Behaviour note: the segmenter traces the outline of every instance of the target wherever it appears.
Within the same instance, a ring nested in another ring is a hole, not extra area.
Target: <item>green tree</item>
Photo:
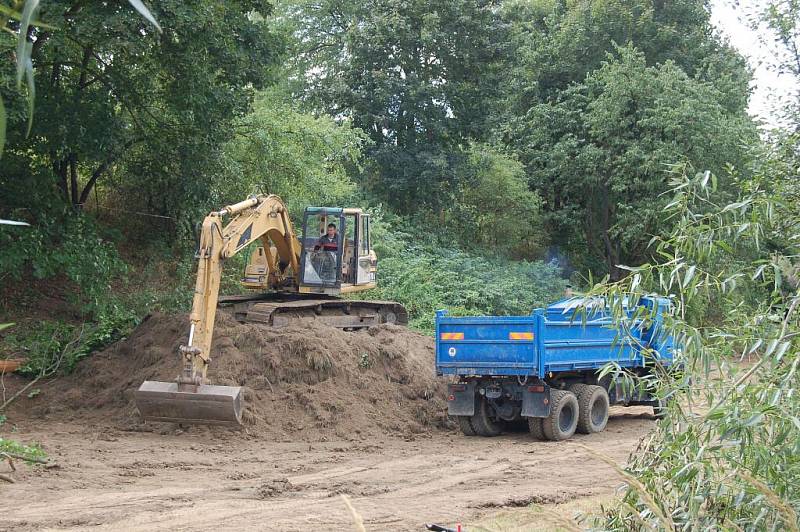
[[[444,211],[445,224],[442,228],[445,232],[456,236],[462,248],[479,253],[489,250],[511,257],[529,259],[539,256],[547,242],[542,225],[541,200],[538,194],[530,190],[522,164],[510,156],[488,145],[472,144],[465,151],[455,169],[460,178],[451,203]]]
[[[227,171],[220,185],[221,201],[230,201],[260,191],[282,195],[296,219],[307,205],[340,206],[354,200],[356,188],[350,177],[360,165],[363,147],[367,142],[366,136],[359,130],[353,128],[346,122],[337,124],[332,118],[326,116],[316,117],[298,110],[279,90],[262,92],[256,100],[253,112],[236,122],[236,135],[225,147]]]
[[[572,84],[582,82],[588,74],[601,66],[615,46],[631,43],[642,52],[649,66],[672,61],[691,77],[713,82],[726,95],[728,108],[735,110],[746,106],[749,77],[744,59],[716,37],[709,21],[710,13],[705,0],[598,0],[576,1],[550,0],[512,0],[503,4],[502,17],[509,29],[508,95],[512,114],[523,115],[533,102],[553,98]]]
[[[755,141],[755,130],[745,112],[731,113],[725,105],[726,96],[713,85],[690,77],[673,62],[648,67],[644,54],[629,46],[621,48],[582,83],[570,86],[550,102],[533,105],[525,117],[514,125],[512,141],[526,166],[533,187],[540,192],[549,211],[549,233],[576,255],[588,256],[598,266],[616,277],[621,274],[616,265],[640,263],[647,258],[649,239],[664,230],[661,210],[668,200],[661,194],[668,190],[668,168],[675,163],[688,162],[696,167],[721,172],[728,162],[740,167],[743,160],[741,142]]]
[[[797,530],[800,505],[800,466],[798,448],[800,437],[800,404],[796,392],[799,383],[800,351],[797,344],[800,295],[797,277],[787,287],[786,267],[798,271],[797,213],[778,209],[784,198],[761,187],[762,182],[789,176],[780,174],[762,175],[757,167],[755,179],[742,181],[738,196],[730,204],[718,195],[709,174],[680,175],[672,182],[674,193],[668,211],[675,221],[672,231],[656,241],[660,262],[631,269],[632,274],[618,283],[598,283],[587,296],[603,295],[615,302],[654,291],[674,294],[675,313],[664,323],[679,345],[675,360],[685,371],[657,383],[660,397],[673,399],[662,422],[625,469],[638,480],[630,483],[621,501],[608,510],[600,526],[605,530],[686,530],[690,529]],[[727,300],[727,311],[720,322],[692,322],[692,308],[710,298]],[[763,296],[752,303],[742,297],[742,284],[755,283]],[[761,246],[766,236],[785,242],[787,254],[772,252]],[[767,164],[763,168],[775,171],[781,164]],[[620,305],[613,305],[620,319],[624,319]]]
[[[37,115],[30,138],[24,138],[24,129],[10,123],[3,181],[4,205],[30,204],[32,188],[42,195],[52,190],[64,202],[79,207],[87,202],[93,189],[114,173],[115,168],[125,165],[130,179],[153,211],[174,214],[181,206],[208,195],[221,145],[231,136],[231,122],[248,111],[254,90],[272,82],[271,68],[277,63],[283,50],[283,40],[270,31],[266,18],[272,9],[268,2],[246,0],[223,3],[199,0],[188,2],[167,0],[153,5],[153,12],[164,30],[160,33],[127,5],[116,2],[42,2],[39,14],[44,21],[55,21],[58,30],[34,28],[30,31],[32,69],[37,80],[35,106]],[[17,111],[24,103],[3,89],[3,96]],[[12,123],[20,119],[21,112],[9,112]],[[4,82],[11,73],[3,72]]]
[[[467,139],[481,139],[487,136],[486,124],[491,102],[501,90],[500,84],[494,82],[499,59],[502,55],[503,33],[494,2],[472,2],[465,0],[449,0],[433,3],[421,0],[374,0],[359,3],[325,0],[321,2],[299,2],[288,7],[287,15],[293,22],[298,43],[299,73],[308,81],[303,94],[310,105],[335,117],[348,117],[356,127],[366,132],[373,141],[368,153],[374,164],[365,172],[364,185],[404,212],[414,212],[423,204],[439,211],[449,199],[457,179],[454,152]]]

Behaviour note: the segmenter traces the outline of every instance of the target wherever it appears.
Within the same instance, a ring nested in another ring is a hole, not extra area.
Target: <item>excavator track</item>
[[[355,329],[368,327],[384,323],[392,323],[405,326],[408,322],[407,311],[401,304],[389,301],[334,299],[303,299],[276,301],[261,301],[257,299],[236,298],[235,296],[221,301],[224,306],[232,306],[234,316],[239,322],[264,324],[276,327],[282,327],[306,324],[310,322],[322,324],[344,329]]]

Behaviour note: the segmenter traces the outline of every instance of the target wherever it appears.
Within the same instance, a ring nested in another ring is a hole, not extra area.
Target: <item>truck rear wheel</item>
[[[528,420],[529,431],[534,439],[542,441],[547,439],[544,433],[543,424],[544,418],[534,417],[529,417]]]
[[[476,436],[477,433],[472,425],[470,416],[456,416],[457,422],[463,434],[467,436]]]
[[[568,386],[568,388],[569,392],[570,391],[577,396],[576,397],[580,398],[582,392],[586,389],[588,385],[584,383],[574,383]]]
[[[595,385],[584,385],[580,390],[577,397],[579,405],[579,415],[577,427],[577,431],[584,434],[589,434],[601,432],[605,429],[608,421],[610,403],[607,391],[603,387]]]
[[[548,417],[543,419],[543,431],[547,439],[554,441],[562,441],[571,437],[575,432],[577,427],[579,415],[579,406],[577,398],[572,392],[563,390],[551,390],[551,411]]]
[[[498,436],[502,431],[502,424],[496,421],[492,417],[492,410],[488,400],[484,397],[479,397],[476,403],[475,413],[470,419],[471,425],[474,429],[477,435],[488,437]]]

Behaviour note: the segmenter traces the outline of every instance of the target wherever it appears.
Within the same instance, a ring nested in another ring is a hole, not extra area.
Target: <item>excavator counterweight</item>
[[[402,305],[392,302],[347,300],[337,299],[342,295],[376,287],[376,257],[371,247],[368,215],[357,209],[310,207],[306,209],[302,242],[296,235],[285,204],[276,195],[259,195],[212,212],[203,221],[197,253],[198,267],[187,344],[179,346],[184,368],[174,382],[144,381],[135,394],[136,404],[143,418],[150,421],[237,426],[242,423],[242,387],[210,385],[206,382],[217,306],[222,303],[219,294],[223,262],[258,241],[262,244],[253,251],[242,282],[245,288],[260,292],[257,296],[227,298],[237,319],[275,327],[293,325],[311,320],[346,329],[355,329],[383,323],[407,324],[407,314]],[[233,217],[223,228],[222,217]],[[261,298],[276,296],[270,303]]]

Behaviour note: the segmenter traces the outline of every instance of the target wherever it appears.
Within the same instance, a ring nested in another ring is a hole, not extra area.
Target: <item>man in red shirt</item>
[[[338,251],[338,237],[336,225],[332,223],[327,225],[327,230],[326,234],[321,236],[314,248],[314,252],[321,249],[325,251],[331,251],[335,252]]]

